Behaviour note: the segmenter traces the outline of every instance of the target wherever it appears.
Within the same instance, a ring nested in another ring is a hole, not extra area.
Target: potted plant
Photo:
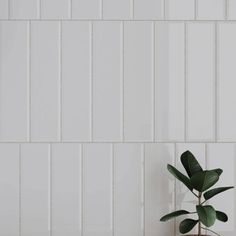
[[[168,171],[176,178],[184,184],[188,189],[197,199],[196,211],[191,212],[184,210],[179,210],[168,214],[163,217],[159,220],[164,222],[172,219],[179,216],[196,214],[198,216],[197,219],[192,219],[188,217],[181,222],[179,226],[179,230],[181,234],[185,234],[190,232],[195,226],[198,226],[198,234],[188,236],[203,236],[202,230],[205,230],[217,235],[220,235],[208,228],[214,225],[215,221],[218,220],[224,222],[228,221],[227,215],[223,212],[217,210],[211,205],[207,204],[207,201],[214,197],[216,195],[230,189],[234,188],[233,186],[227,187],[210,188],[218,182],[219,178],[223,172],[223,169],[203,170],[202,168],[194,156],[190,151],[185,151],[181,156],[181,162],[183,166],[186,171],[187,175],[183,174],[174,167],[168,164],[167,167]]]

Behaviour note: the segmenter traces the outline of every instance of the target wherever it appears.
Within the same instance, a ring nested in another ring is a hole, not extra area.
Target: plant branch
[[[199,205],[202,205],[208,201],[206,200],[204,201]]]
[[[195,195],[198,199],[198,195],[196,194],[192,191],[191,191],[193,195]]]
[[[201,222],[199,218],[198,229],[198,236],[201,236]],[[198,200],[198,204],[201,205],[201,202],[202,194],[203,193],[199,192]]]
[[[201,227],[202,229],[210,232],[213,233],[218,236],[222,236],[219,234],[214,231],[207,228]]]

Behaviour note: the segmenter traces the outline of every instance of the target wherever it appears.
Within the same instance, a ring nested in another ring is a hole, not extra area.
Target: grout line
[[[112,205],[111,209],[112,213],[112,236],[116,235],[115,234],[115,219],[114,221],[115,213],[115,188],[114,190],[115,186],[115,179],[114,181],[115,175],[115,163],[114,148],[114,144],[111,144],[111,149],[112,165]]]
[[[73,15],[72,10],[73,12],[73,0],[69,0],[69,10],[68,8],[69,12],[69,17],[71,20],[73,16],[71,15]]]
[[[80,202],[81,206],[81,236],[85,235],[84,234],[84,173],[83,175],[84,171],[84,148],[82,143],[81,146],[81,174],[81,182],[80,180],[81,188],[81,194],[80,192],[81,198],[81,204]]]
[[[228,20],[229,16],[229,1],[227,0],[225,0],[225,20]]]
[[[179,23],[190,22],[194,23],[198,22],[199,23],[209,23],[216,22],[231,23],[236,23],[236,21],[235,19],[225,20],[220,19],[214,20],[216,19],[210,20],[200,19],[196,20],[176,19],[165,19],[167,20],[159,19],[88,19],[75,19],[77,18],[69,19],[28,19],[24,19],[20,18],[22,19],[0,19],[0,22],[13,21],[22,21],[43,22],[52,22],[50,21],[56,22],[60,21],[65,22],[71,22],[75,21],[82,22],[124,22],[158,22]]]
[[[21,214],[22,204],[21,195],[22,195],[21,191],[22,187],[21,186],[22,180],[21,171],[22,167],[21,162],[22,161],[21,158],[22,160],[21,153],[21,144],[19,144],[19,236],[23,235],[22,234],[22,228],[21,230],[22,224]]]
[[[103,20],[103,0],[100,0],[100,19]]]
[[[194,20],[196,21],[198,18],[198,0],[195,0],[194,3]]]
[[[153,77],[153,83],[152,81],[153,85],[152,84],[153,88],[152,93],[153,99],[152,97],[153,103],[153,117],[152,124],[153,128],[151,132],[152,132],[153,140],[155,143],[156,135],[156,130],[155,123],[156,111],[155,106],[156,106],[155,102],[156,100],[155,85],[156,87],[155,81],[156,77],[155,64],[156,64],[155,57],[155,50],[156,52],[155,43],[155,22],[153,22],[152,25],[152,39],[153,43],[152,41],[153,48],[152,53],[153,53],[152,57],[153,59],[153,71],[152,69]]]
[[[142,172],[142,193],[141,191],[142,197],[142,201],[143,205],[142,212],[142,222],[143,228],[142,226],[143,230],[143,236],[145,236],[145,230],[146,232],[145,225],[145,213],[146,211],[145,206],[146,208],[145,203],[145,187],[146,189],[145,184],[145,144],[142,144],[141,148],[142,150],[141,164]]]
[[[42,0],[38,0],[38,16],[39,20],[42,20]]]
[[[125,76],[124,71],[124,22],[121,22],[121,139],[124,143],[125,138],[124,135],[124,74]]]
[[[187,45],[187,24],[185,21],[184,26],[184,85],[184,110],[185,124],[185,128],[184,133],[185,131],[184,137],[184,141],[186,142],[187,140],[188,130],[188,121],[187,117],[188,113],[187,108],[188,107],[187,100]]]
[[[166,20],[166,11],[167,9],[166,10],[167,6],[166,8],[167,3],[166,5],[166,0],[163,0],[163,20]]]
[[[27,26],[28,40],[28,60],[27,64],[28,68],[27,73],[27,92],[27,114],[28,119],[27,130],[27,141],[31,142],[31,22],[28,22]]]
[[[59,94],[58,92],[59,100],[59,108],[58,106],[59,113],[59,123],[58,121],[59,127],[58,126],[59,134],[59,141],[63,142],[62,141],[62,23],[60,20],[59,25]]]
[[[90,140],[92,143],[93,139],[93,22],[90,22]]]
[[[133,21],[134,19],[134,10],[135,0],[130,0],[130,17]]]
[[[49,215],[48,219],[49,223],[48,224],[49,228],[50,236],[52,236],[52,144],[50,143],[48,147],[49,151],[49,190],[48,195],[49,193],[48,199],[49,197],[48,201],[49,207]]]
[[[8,0],[7,5],[8,3],[8,20],[11,19],[11,0]]]
[[[217,23],[215,23],[215,142],[217,142],[218,138],[218,36]]]

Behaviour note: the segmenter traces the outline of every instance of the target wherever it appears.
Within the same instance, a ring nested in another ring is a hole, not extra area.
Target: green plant
[[[168,171],[176,178],[183,183],[194,196],[198,199],[198,203],[196,206],[196,212],[191,212],[184,210],[179,210],[168,214],[162,217],[159,221],[167,221],[179,216],[195,214],[199,215],[198,216],[198,220],[189,218],[185,219],[180,223],[179,228],[180,233],[185,234],[192,230],[196,226],[198,225],[198,236],[202,236],[202,229],[209,231],[217,235],[217,233],[209,229],[209,227],[213,226],[216,220],[224,222],[228,222],[228,216],[223,212],[216,210],[212,205],[206,205],[207,201],[214,197],[216,195],[230,189],[234,188],[233,186],[227,187],[220,187],[209,190],[212,186],[218,182],[219,178],[223,172],[223,169],[203,170],[202,168],[194,156],[190,151],[185,151],[181,156],[181,162],[183,166],[187,173],[187,176],[183,174],[174,167],[168,164],[167,167]],[[202,228],[202,225],[207,226]]]

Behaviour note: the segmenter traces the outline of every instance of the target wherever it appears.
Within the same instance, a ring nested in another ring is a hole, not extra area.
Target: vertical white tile
[[[103,15],[104,19],[130,19],[131,17],[131,11],[132,13],[131,1],[127,0],[103,0]]]
[[[85,19],[100,19],[102,16],[102,0],[72,0],[72,18]]]
[[[173,0],[165,0],[165,15],[167,19],[171,19],[176,20],[180,19],[185,20],[190,20],[194,19],[195,15],[195,0],[177,0],[179,1]]]
[[[125,141],[149,141],[153,139],[153,83],[154,79],[153,66],[153,25],[148,22],[125,22],[124,33],[124,125]]]
[[[155,114],[156,124],[155,126],[156,130],[155,134],[158,141],[177,141],[175,140],[184,141],[185,126],[184,124],[185,120],[184,116],[185,112],[184,102],[185,80],[185,57],[184,52],[185,48],[184,23],[171,23],[161,22],[156,24],[155,31],[155,81],[155,89],[156,93],[155,98]]]
[[[220,187],[231,186],[235,186],[236,179],[235,170],[235,154],[236,156],[235,149],[235,144],[208,144],[208,168],[211,169],[220,168],[224,171],[221,176],[219,182],[213,188]],[[235,235],[236,231],[235,221],[236,215],[235,193],[235,189],[233,190],[228,190],[227,192],[221,193],[221,195],[216,196],[210,200],[210,204],[212,204],[215,209],[224,212],[228,215],[229,219],[228,223],[224,223],[217,221],[216,224],[211,228],[218,232],[223,235],[229,236],[231,235]]]
[[[0,140],[5,141],[27,141],[28,114],[27,99],[28,61],[28,26],[26,22],[10,22],[2,21],[0,24],[0,52],[1,50],[0,59],[0,117],[1,115],[0,124]]]
[[[232,105],[236,103],[235,84],[235,80],[236,68],[234,62],[236,58],[236,47],[235,43],[236,37],[236,23],[223,23],[219,25],[218,40],[218,102],[218,139],[221,141],[236,141],[236,126],[234,125],[236,117],[236,109],[234,105]]]
[[[8,19],[8,15],[9,9],[8,10],[9,3],[8,5],[8,0],[1,0],[0,3],[0,19]]]
[[[90,49],[90,39],[91,33],[90,24],[87,22],[63,22],[62,27],[62,139],[65,141],[90,141],[90,77]]]
[[[196,143],[191,143],[185,144],[187,143],[183,143],[181,144],[177,144],[176,149],[176,168],[179,170],[187,176],[187,174],[181,163],[180,158],[181,154],[187,150],[191,151],[198,161],[204,170],[206,167],[206,159],[205,152],[206,152],[204,144]],[[176,181],[176,188],[175,192],[176,196],[176,210],[183,210],[192,211],[197,203],[197,199],[187,188],[187,187],[177,180]],[[178,228],[179,223],[185,218],[181,217],[177,219],[176,230],[177,235],[180,235]],[[192,233],[196,233],[196,228],[195,228],[190,232]],[[196,215],[192,215],[193,218],[197,217]]]
[[[215,37],[214,24],[210,23],[189,23],[187,26],[187,140],[204,140],[209,141],[214,139],[215,127],[214,115],[215,115],[214,103],[215,73]]]
[[[227,7],[228,13],[228,19],[233,20],[235,20],[236,18],[236,1],[234,0],[228,0],[228,9]]]
[[[137,19],[163,19],[164,13],[164,0],[132,0],[134,1],[133,5],[134,9],[134,18]]]
[[[146,144],[145,147],[145,236],[155,236],[159,234],[164,235],[174,235],[174,221],[170,221],[164,224],[158,221],[162,216],[171,212],[175,210],[175,206],[174,202],[175,196],[175,185],[174,180],[168,172],[167,169],[167,164],[171,164],[174,165],[175,161],[174,148],[174,144]]]
[[[82,173],[81,172],[81,150],[79,144],[53,144],[52,147],[52,208],[52,235],[62,236],[66,235],[71,236],[77,236],[81,235],[81,180]]]
[[[83,236],[112,236],[112,170],[112,160],[111,145],[105,144],[85,144],[83,152]]]
[[[225,0],[198,0],[197,5],[197,19],[206,20],[219,20],[224,19],[225,15]]]
[[[121,59],[122,57],[121,53],[122,51],[121,44],[122,46],[121,31],[121,23],[115,22],[96,22],[93,27],[93,136],[94,140],[102,141],[121,140],[121,130],[122,126],[121,111],[121,98],[122,90],[121,92],[122,76],[123,74],[121,70],[122,63]]]
[[[60,77],[59,36],[60,36],[59,29],[59,22],[48,22],[32,22],[31,25],[31,120],[31,133],[33,141],[59,141],[59,105]]]
[[[41,0],[41,14],[42,18],[51,19],[66,19],[70,17],[71,12],[71,8],[70,1],[72,0]]]
[[[23,144],[21,147],[21,235],[28,236],[28,235],[43,236],[49,236],[50,234],[50,192],[50,158],[49,145],[45,144]]]
[[[39,0],[8,0],[10,4],[10,18],[17,19],[36,19],[40,18],[40,4]]]
[[[0,235],[13,236],[19,236],[19,145],[15,144],[1,144],[0,147],[0,209],[1,207],[0,216],[1,219],[0,224]]]
[[[143,234],[143,179],[143,152],[141,144],[119,144],[114,146],[114,236],[142,236]]]

